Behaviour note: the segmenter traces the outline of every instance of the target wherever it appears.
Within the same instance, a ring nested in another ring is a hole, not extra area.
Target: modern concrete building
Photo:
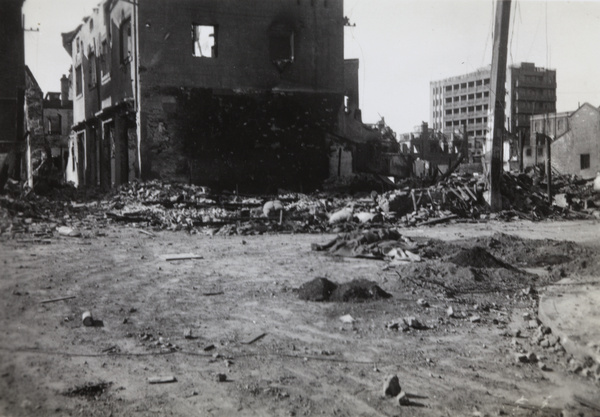
[[[534,115],[556,112],[556,70],[537,67],[532,63],[524,62],[518,65],[508,67],[506,80],[507,90],[506,111],[505,116],[508,131],[516,137],[522,134],[524,139],[529,138],[530,126],[530,117]]]
[[[430,120],[432,129],[440,131],[452,141],[454,136],[463,131],[465,127],[469,138],[468,146],[470,159],[480,159],[482,147],[488,132],[488,119],[490,100],[489,94],[491,69],[487,67],[470,73],[441,80],[430,82],[430,95],[431,109]]]
[[[491,69],[487,67],[470,73],[441,80],[430,83],[431,121],[432,129],[441,131],[450,138],[459,129],[466,125],[469,141],[469,149],[470,159],[475,160],[479,159],[483,153],[483,144],[489,131],[488,121],[492,101],[489,90]],[[524,139],[529,138],[529,118],[535,114],[554,112],[556,108],[556,71],[537,67],[532,63],[523,63],[508,67],[506,82],[507,99],[505,116],[507,132],[516,139],[521,133]],[[517,148],[513,146],[507,151],[516,155]],[[505,159],[509,160],[512,155],[505,155]]]
[[[73,127],[67,176],[73,183],[114,186],[134,178],[159,178],[232,188],[239,184],[241,189],[278,187],[311,188],[327,177],[329,170],[329,156],[325,141],[327,133],[336,130],[340,111],[344,112],[343,0],[263,0],[256,2],[241,0],[146,0],[142,3],[123,0],[103,0],[75,31],[63,35],[63,45],[73,59]]]
[[[593,178],[600,169],[600,109],[588,103],[585,103],[575,111],[570,112],[554,113],[532,116],[530,120],[531,131],[528,143],[524,150],[524,160],[525,166],[531,166],[540,163],[545,163],[546,159],[545,142],[537,140],[538,134],[548,135],[552,139],[551,150],[551,159],[552,165],[559,173],[578,175],[585,178]]]

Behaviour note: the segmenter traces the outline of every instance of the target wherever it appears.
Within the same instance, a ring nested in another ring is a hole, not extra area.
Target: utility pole
[[[503,166],[502,154],[505,112],[505,89],[507,58],[507,53],[511,0],[498,0],[495,15],[493,53],[492,57],[490,107],[493,111],[492,121],[488,124],[491,128],[486,141],[487,180],[489,188],[488,202],[493,212],[502,210],[502,198],[500,189]]]

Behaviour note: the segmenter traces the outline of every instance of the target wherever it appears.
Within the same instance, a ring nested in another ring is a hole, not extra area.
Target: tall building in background
[[[506,113],[506,122],[508,131],[516,136],[522,133],[524,139],[529,138],[530,126],[530,117],[534,115],[556,112],[556,70],[537,67],[532,63],[524,62],[518,65],[509,66],[506,79],[507,88]]]
[[[450,138],[465,125],[469,136],[469,155],[477,161],[482,153],[482,145],[488,132],[488,117],[490,110],[490,66],[470,73],[430,82],[430,119],[433,130],[442,132]],[[507,99],[506,104],[506,129],[515,138],[522,132],[524,139],[529,137],[529,120],[532,115],[556,112],[556,71],[538,67],[531,63],[525,62],[508,67],[506,82]]]
[[[469,154],[471,161],[479,162],[482,152],[482,148],[488,129],[490,75],[491,71],[490,67],[486,67],[467,74],[452,77],[430,83],[430,101],[431,105],[430,120],[432,128],[436,131],[440,131],[449,138],[453,139],[455,133],[462,130],[465,124],[469,138]]]

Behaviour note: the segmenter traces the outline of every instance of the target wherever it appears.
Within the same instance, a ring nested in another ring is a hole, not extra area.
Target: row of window
[[[489,98],[489,90],[484,92],[461,95],[459,95],[451,97],[446,97],[445,100],[445,104],[448,104],[472,100],[485,98]],[[441,104],[441,100],[439,100],[438,104]]]
[[[477,86],[489,85],[490,81],[489,77],[484,79],[475,80],[467,82],[458,83],[451,85],[447,85],[444,87],[434,87],[433,94],[441,94],[443,91],[448,92],[456,91],[460,89],[473,88]]]
[[[445,115],[447,116],[459,114],[463,114],[484,111],[488,111],[489,107],[489,105],[485,104],[487,105],[481,105],[465,107],[445,110]],[[434,116],[436,116],[438,112],[434,110]],[[441,111],[440,114],[441,116]]]
[[[476,124],[487,123],[488,122],[488,118],[486,117],[482,117],[484,118],[464,119],[460,120],[446,121],[445,123],[445,127],[461,126],[466,125],[471,125]]]

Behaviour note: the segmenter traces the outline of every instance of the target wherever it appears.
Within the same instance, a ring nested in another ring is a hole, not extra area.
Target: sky
[[[429,122],[429,82],[474,71],[491,63],[493,27],[495,0],[344,0],[344,13],[355,26],[345,28],[345,58],[359,58],[360,105],[365,123],[373,123],[384,117],[388,125],[398,133],[410,132],[424,121]],[[579,0],[571,1],[513,0],[511,10],[508,63],[532,62],[541,67],[557,69],[557,112],[575,110],[580,103],[588,102],[600,107],[600,0]],[[60,34],[75,29],[84,17],[90,14],[100,0],[26,0],[24,7],[26,29],[40,29],[25,32],[26,62],[44,91],[60,91],[60,76],[68,72],[71,60],[63,48]]]

